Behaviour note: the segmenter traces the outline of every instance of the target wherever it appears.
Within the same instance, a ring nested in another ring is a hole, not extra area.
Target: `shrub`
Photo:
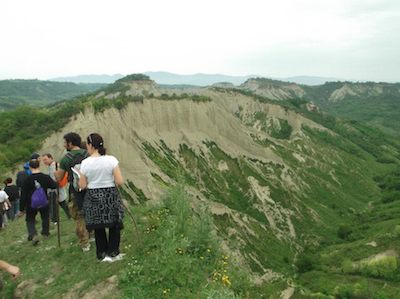
[[[311,271],[314,267],[314,263],[312,258],[311,257],[311,256],[305,254],[301,256],[300,256],[298,260],[296,262],[297,271],[300,273],[303,273]]]
[[[128,102],[129,101],[125,98],[120,97],[112,101],[114,107],[118,109],[118,110],[122,110],[123,109],[127,106]]]
[[[379,259],[375,259],[368,261],[362,262],[360,265],[360,271],[362,275],[370,276],[378,278],[391,278],[394,274],[396,271],[398,266],[397,259],[395,256],[387,256]]]
[[[342,272],[346,274],[350,274],[355,272],[356,268],[354,263],[350,260],[349,259],[345,259],[342,263],[341,268],[342,268]]]
[[[382,203],[389,203],[394,201],[400,199],[400,192],[392,191],[387,191],[389,192],[384,192],[383,196],[382,194],[382,200],[381,198]]]
[[[100,99],[93,100],[92,104],[95,113],[104,112],[106,109],[111,107],[111,101],[105,98],[98,98]]]
[[[291,125],[289,124],[287,120],[278,118],[279,124],[280,125],[275,125],[272,123],[271,122],[272,128],[270,132],[270,135],[275,138],[280,139],[289,139],[292,133],[293,129]]]
[[[348,240],[353,231],[351,227],[347,225],[340,225],[337,234],[339,238],[346,240]]]
[[[334,291],[335,298],[340,299],[356,299],[371,298],[370,293],[368,286],[368,284],[364,282],[359,283],[342,285],[337,286]]]
[[[400,237],[400,225],[396,225],[394,229],[394,236],[396,237]]]

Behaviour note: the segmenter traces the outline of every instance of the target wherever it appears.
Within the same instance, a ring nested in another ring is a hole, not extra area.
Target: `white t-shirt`
[[[9,197],[5,191],[1,190],[0,191],[0,203],[1,203],[8,199]]]
[[[113,173],[114,168],[118,165],[118,161],[114,156],[108,155],[96,157],[88,157],[82,161],[80,170],[87,178],[88,184],[87,188],[90,189],[101,188],[114,187],[115,185]]]
[[[48,166],[49,175],[55,182],[56,180],[55,174],[56,168],[56,162],[54,161]]]

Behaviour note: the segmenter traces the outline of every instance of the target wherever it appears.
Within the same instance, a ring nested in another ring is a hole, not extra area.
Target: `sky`
[[[0,79],[32,78],[45,79],[86,74],[127,74],[151,71],[165,71],[181,74],[201,73],[235,75],[258,75],[268,77],[314,76],[331,77],[350,80],[400,82],[400,1],[396,0],[235,0],[147,0],[143,1],[129,0],[0,0]]]

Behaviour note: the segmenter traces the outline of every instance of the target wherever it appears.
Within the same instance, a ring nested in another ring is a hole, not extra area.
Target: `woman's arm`
[[[86,189],[87,187],[88,182],[87,181],[87,177],[83,174],[80,172],[79,184],[79,188],[82,189]]]
[[[113,170],[114,181],[117,187],[122,186],[124,182],[119,166],[117,165]]]

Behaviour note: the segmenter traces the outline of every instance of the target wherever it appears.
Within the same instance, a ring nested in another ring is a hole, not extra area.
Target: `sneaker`
[[[35,246],[39,244],[39,239],[36,234],[34,237],[33,235],[32,242],[33,246]]]
[[[83,252],[87,252],[90,251],[90,244],[87,245],[81,248]]]
[[[113,262],[113,259],[111,257],[107,256],[105,257],[101,260],[99,261],[102,262],[111,262],[109,263]]]
[[[121,253],[119,254],[118,255],[111,258],[114,263],[114,261],[118,261],[122,260],[125,255],[126,254]]]

